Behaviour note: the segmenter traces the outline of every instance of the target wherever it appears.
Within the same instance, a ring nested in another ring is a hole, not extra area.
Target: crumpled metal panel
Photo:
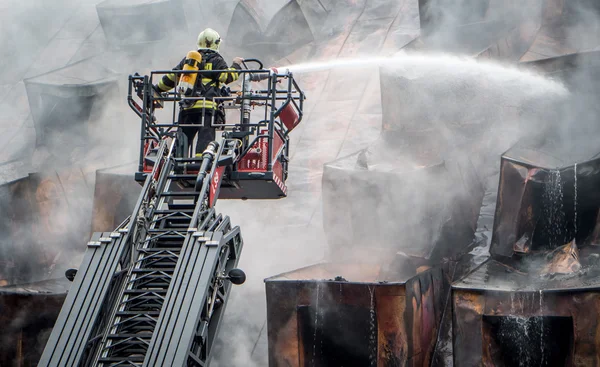
[[[380,265],[367,264],[326,263],[296,270],[266,279],[268,336],[269,342],[269,366],[330,366],[334,357],[353,356],[354,362],[361,361],[366,365],[389,366],[427,366],[431,359],[449,286],[447,265],[414,273],[403,282],[387,281]],[[340,332],[332,325],[345,320]],[[333,341],[337,346],[327,348]]]
[[[239,51],[243,50],[246,58],[258,58],[267,64],[284,57],[314,40],[313,33],[301,7],[296,0],[285,3],[274,15],[250,1],[241,1],[235,8],[227,33],[228,42]],[[280,4],[269,3],[265,7],[270,10]]]
[[[96,5],[99,20],[107,40],[113,46],[125,46],[133,44],[138,44],[162,40],[179,33],[187,31],[186,19],[181,0],[177,0],[129,1],[125,4],[118,0],[106,0]]]
[[[90,148],[90,141],[103,132],[91,125],[98,120],[104,108],[109,96],[119,92],[117,74],[103,67],[97,58],[90,58],[36,77],[29,78],[24,81],[36,133],[36,149],[52,155],[52,165],[64,164],[76,156],[87,152]],[[36,160],[41,159],[36,155]]]
[[[49,286],[41,283],[24,285],[20,289],[0,287],[0,330],[0,366],[32,366],[37,364],[66,296],[66,287]],[[32,288],[38,289],[39,293],[32,292]],[[64,278],[64,282],[69,282]]]
[[[560,292],[500,290],[502,291],[453,288],[452,294],[453,316],[453,337],[454,367],[481,365],[494,366],[502,366],[509,365],[511,358],[517,357],[528,365],[550,365],[573,366],[596,365],[598,352],[597,342],[598,336],[600,294],[596,289],[586,292],[564,290]],[[556,343],[566,335],[572,338]],[[502,274],[498,274],[497,281],[501,283]]]
[[[129,173],[124,173],[114,169],[97,170],[96,175],[96,182],[93,203],[92,226],[92,232],[107,232],[113,230],[129,216],[131,215],[137,199],[141,190],[141,185],[136,182],[133,178],[135,167],[132,167]]]
[[[323,198],[324,228],[330,246],[343,257],[352,257],[354,249],[368,243],[370,248],[387,248],[431,261],[435,263],[445,257],[451,258],[461,254],[472,241],[483,195],[483,189],[468,160],[457,160],[435,161],[427,166],[401,165],[395,162],[393,156],[368,159],[358,154],[325,165],[323,177]],[[365,168],[362,164],[368,164],[370,168]]]
[[[0,186],[0,213],[3,220],[0,228],[2,235],[3,264],[0,268],[0,281],[4,280],[8,284],[20,283],[43,279],[54,276],[62,276],[67,267],[77,265],[79,252],[76,250],[90,238],[91,200],[92,190],[87,184],[81,171],[75,169],[70,171],[31,174],[21,180]]]
[[[600,211],[600,195],[596,189],[600,183],[600,159],[584,161],[577,164],[572,163],[563,156],[559,159],[556,154],[531,149],[515,148],[503,155],[501,162],[499,192],[494,223],[494,227],[490,253],[496,258],[510,258],[516,253],[523,254],[554,250],[576,239],[577,246],[581,247],[595,243],[596,222]]]

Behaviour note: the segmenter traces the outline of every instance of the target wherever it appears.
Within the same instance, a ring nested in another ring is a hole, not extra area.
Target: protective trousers
[[[185,126],[181,128],[188,141],[188,152],[190,151],[191,145],[194,138],[197,133],[198,137],[195,150],[195,154],[202,154],[209,142],[215,140],[215,132],[216,128],[211,127],[211,121],[214,115],[214,123],[219,124],[223,123],[222,119],[215,109],[195,108],[190,109],[181,110],[179,116],[179,125],[198,125],[196,126]]]

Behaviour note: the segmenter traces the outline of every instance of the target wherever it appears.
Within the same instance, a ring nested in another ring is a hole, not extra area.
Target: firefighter
[[[237,70],[241,70],[242,58],[238,57],[234,58],[230,68],[218,51],[221,43],[220,35],[214,29],[208,28],[200,33],[197,40],[198,50],[202,58],[198,70],[231,70],[227,72],[207,74],[198,74],[192,97],[205,97],[205,100],[188,101],[184,100],[180,103],[181,107],[178,119],[178,124],[191,124],[198,125],[198,127],[182,127],[182,131],[188,139],[188,149],[197,133],[198,137],[195,152],[199,157],[210,141],[215,140],[215,128],[210,126],[212,119],[217,124],[222,124],[226,120],[223,111],[219,109],[218,103],[213,98],[222,96],[222,86],[236,81],[239,77]],[[178,80],[176,75],[171,73],[163,76],[155,87],[163,93],[175,88]],[[182,70],[186,59],[185,57],[173,70]]]

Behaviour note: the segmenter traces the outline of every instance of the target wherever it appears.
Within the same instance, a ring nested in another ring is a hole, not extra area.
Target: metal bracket
[[[212,240],[210,241],[206,241],[205,244],[206,246],[213,247],[218,247],[220,243],[220,241]]]

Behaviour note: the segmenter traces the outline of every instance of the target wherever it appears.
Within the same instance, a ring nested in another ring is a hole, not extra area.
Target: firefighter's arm
[[[241,70],[241,58],[237,57],[234,59],[231,67],[228,67],[224,60],[217,65],[218,69],[225,70],[231,70],[229,71],[220,73],[219,78],[219,82],[225,84],[229,84],[239,79],[239,75],[238,71]]]
[[[178,81],[178,76],[174,73],[169,73],[164,75],[155,87],[162,92],[166,92],[174,88]],[[184,61],[185,63],[185,57],[177,66],[172,69],[175,71],[182,70]]]

